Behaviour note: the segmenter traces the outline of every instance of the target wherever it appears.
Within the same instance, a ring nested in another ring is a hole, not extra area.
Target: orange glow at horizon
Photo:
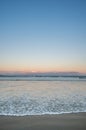
[[[0,67],[0,72],[19,72],[26,73],[30,72],[34,73],[41,72],[75,72],[86,73],[86,69],[84,66],[83,68],[77,67]]]

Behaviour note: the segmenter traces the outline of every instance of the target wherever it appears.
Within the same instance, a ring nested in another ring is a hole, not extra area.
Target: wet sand
[[[69,114],[65,114],[55,115],[50,115],[34,116],[24,116],[20,117],[14,116],[0,116],[0,130],[86,130],[86,113],[78,113],[74,114],[73,113]]]

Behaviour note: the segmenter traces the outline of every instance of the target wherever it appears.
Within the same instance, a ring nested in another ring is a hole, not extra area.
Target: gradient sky
[[[0,0],[0,71],[22,71],[26,72],[28,71],[32,72],[43,71],[41,72],[48,71],[75,71],[82,72],[86,73],[86,0]]]

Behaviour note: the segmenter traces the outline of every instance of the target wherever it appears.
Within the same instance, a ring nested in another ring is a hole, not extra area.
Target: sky
[[[0,0],[0,72],[9,72],[13,71],[14,72],[18,71],[27,72],[61,72],[65,71],[67,72],[71,71],[76,72],[86,73],[86,0]]]

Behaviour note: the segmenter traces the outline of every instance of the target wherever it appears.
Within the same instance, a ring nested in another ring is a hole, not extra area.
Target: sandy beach
[[[69,114],[65,114],[55,115],[50,115],[34,116],[24,116],[20,117],[14,116],[0,116],[0,130],[86,130],[86,113],[78,113],[74,114],[73,113]]]

